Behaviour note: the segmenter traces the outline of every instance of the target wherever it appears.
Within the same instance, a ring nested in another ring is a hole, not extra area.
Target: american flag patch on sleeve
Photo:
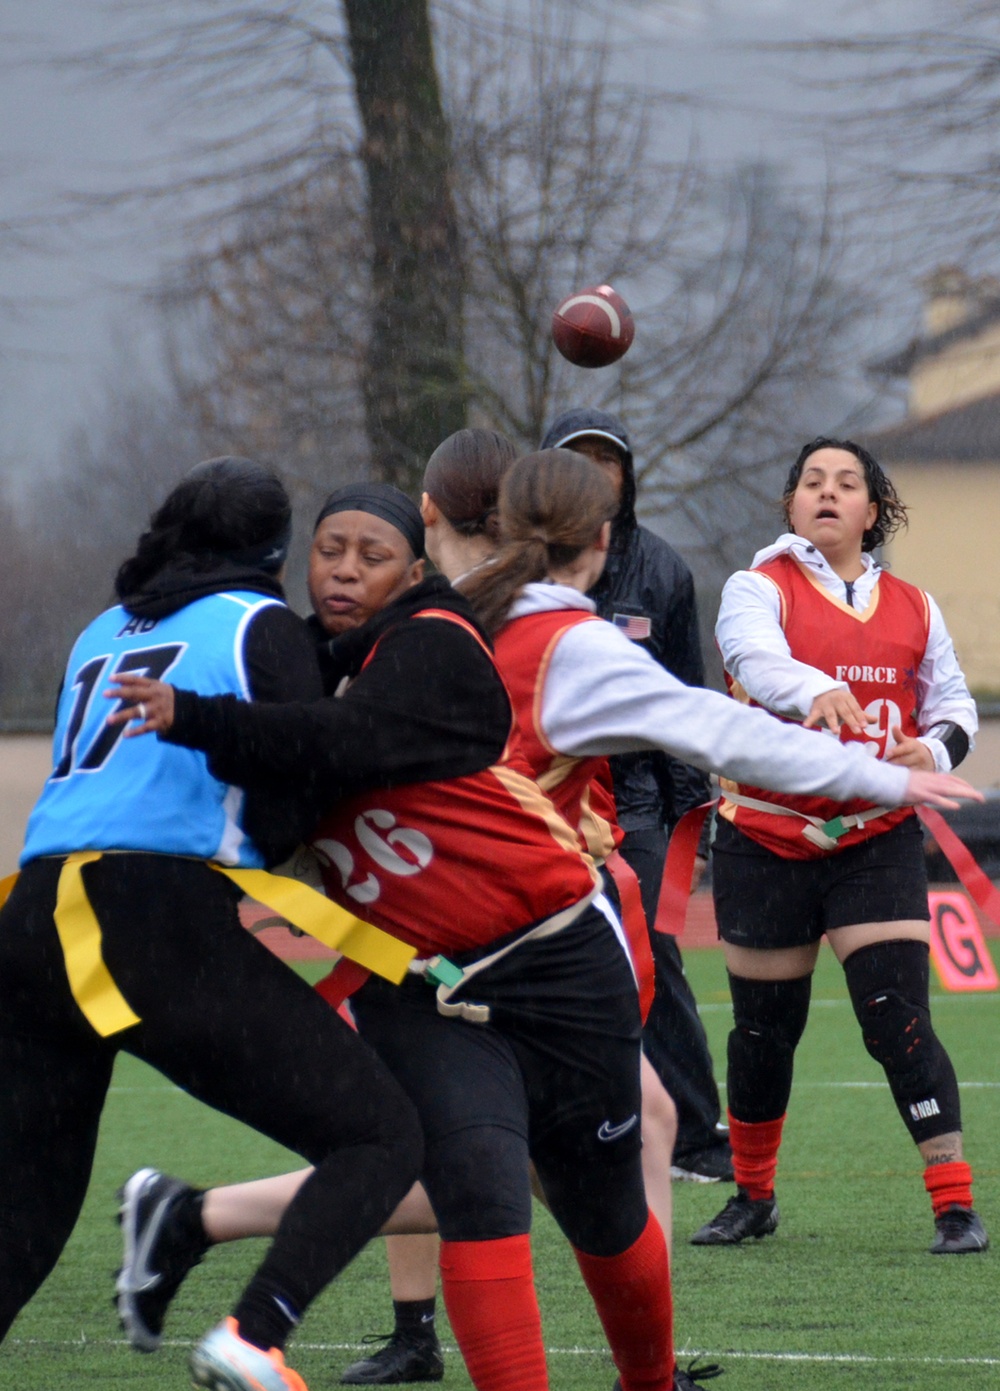
[[[651,621],[649,616],[620,614],[616,613],[612,617],[612,624],[623,632],[632,641],[642,641],[648,639],[651,634]]]

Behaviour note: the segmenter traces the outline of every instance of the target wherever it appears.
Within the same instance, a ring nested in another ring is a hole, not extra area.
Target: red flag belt
[[[677,936],[683,932],[697,849],[705,821],[720,799],[716,798],[687,811],[681,818],[671,833],[667,852],[655,926],[658,931]]]
[[[939,812],[928,807],[918,806],[916,810],[918,816],[936,842],[961,883],[976,904],[996,925],[1000,926],[1000,893],[979,865],[968,848]]]

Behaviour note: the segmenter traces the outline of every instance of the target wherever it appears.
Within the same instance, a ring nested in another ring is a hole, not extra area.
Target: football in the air
[[[552,338],[559,352],[574,365],[587,368],[597,368],[607,366],[619,360],[629,348],[634,338],[634,320],[627,304],[608,284],[582,290],[563,299],[552,315]]]

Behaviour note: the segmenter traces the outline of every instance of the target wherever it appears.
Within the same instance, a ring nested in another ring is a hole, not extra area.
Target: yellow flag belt
[[[308,935],[396,984],[401,982],[416,949],[356,917],[301,881],[257,869],[239,869],[208,861],[210,867],[226,876],[247,894]],[[96,1032],[104,1038],[140,1022],[118,989],[103,959],[101,927],[86,892],[81,873],[82,866],[101,858],[100,850],[69,854],[60,875],[55,913],[55,923],[64,955],[70,989],[80,1009]],[[6,900],[17,878],[16,873],[0,881],[0,907]]]

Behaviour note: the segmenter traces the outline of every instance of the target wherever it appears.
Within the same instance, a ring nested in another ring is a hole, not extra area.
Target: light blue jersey
[[[261,609],[280,602],[253,592],[235,591],[203,597],[161,619],[137,618],[117,606],[100,615],[81,633],[70,656],[58,708],[53,750],[54,767],[29,820],[21,866],[38,857],[84,850],[136,850],[214,859],[229,865],[261,867],[264,860],[240,826],[244,795],[241,789],[221,783],[210,774],[204,754],[161,741],[153,735],[123,740],[124,725],[108,726],[107,715],[118,706],[103,696],[115,674],[129,672],[147,675],[205,695],[231,693],[248,701],[250,694],[243,658],[244,636],[249,622]]]

